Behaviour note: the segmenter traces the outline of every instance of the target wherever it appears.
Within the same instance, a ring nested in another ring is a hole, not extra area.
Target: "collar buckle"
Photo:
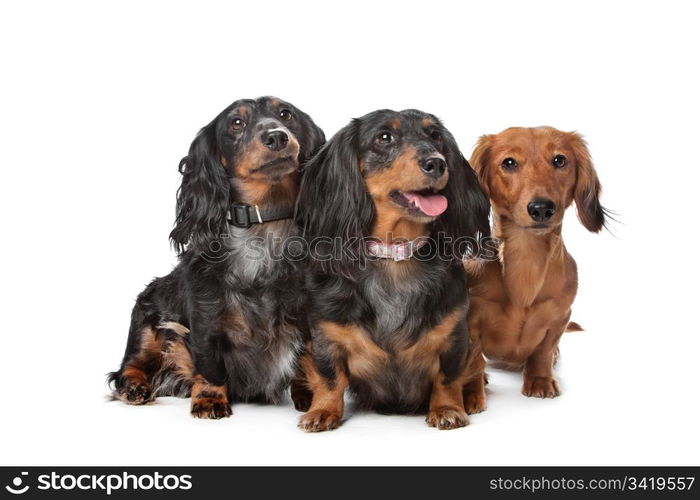
[[[250,214],[249,210],[252,206],[245,204],[232,204],[227,217],[230,224],[240,228],[248,228],[252,226],[252,224],[262,222],[261,220],[257,221],[252,220]],[[256,205],[256,213],[260,214]]]

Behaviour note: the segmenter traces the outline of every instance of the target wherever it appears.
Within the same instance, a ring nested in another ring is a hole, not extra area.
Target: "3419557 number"
[[[662,490],[671,491],[675,490],[682,491],[691,489],[694,483],[696,477],[643,477],[639,478],[633,477],[628,477],[626,483],[626,490]]]

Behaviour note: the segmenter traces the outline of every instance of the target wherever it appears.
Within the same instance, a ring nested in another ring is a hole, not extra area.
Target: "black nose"
[[[442,158],[436,157],[433,157],[422,160],[420,163],[421,170],[430,176],[436,179],[441,177],[444,173],[446,169],[446,162]]]
[[[555,212],[555,205],[553,201],[546,199],[535,199],[528,204],[527,209],[528,213],[535,222],[546,222],[551,219]]]
[[[279,151],[285,148],[287,144],[289,139],[287,133],[281,130],[272,130],[264,133],[262,137],[262,141],[265,146],[269,149],[273,151]]]

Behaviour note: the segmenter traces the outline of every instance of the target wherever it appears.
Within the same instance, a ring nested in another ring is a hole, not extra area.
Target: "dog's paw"
[[[470,415],[479,413],[483,412],[486,408],[486,397],[485,393],[482,389],[481,391],[469,392],[464,395],[464,405],[466,412]]]
[[[319,432],[331,430],[338,428],[341,422],[341,417],[339,414],[325,410],[314,410],[306,413],[299,419],[298,427],[306,432]]]
[[[441,430],[455,429],[468,425],[469,421],[467,413],[459,409],[448,407],[440,407],[435,409],[430,410],[426,419],[426,423],[431,427],[435,427]]]
[[[232,412],[231,408],[226,399],[219,397],[211,397],[201,394],[194,397],[192,401],[191,412],[192,416],[196,418],[211,419],[219,419],[232,416]]]
[[[118,391],[120,400],[127,404],[136,405],[142,405],[152,401],[152,389],[147,383],[135,381],[125,381],[124,385]]]
[[[522,394],[529,397],[552,398],[559,396],[561,394],[558,383],[556,379],[552,377],[541,377],[525,376],[522,390]]]

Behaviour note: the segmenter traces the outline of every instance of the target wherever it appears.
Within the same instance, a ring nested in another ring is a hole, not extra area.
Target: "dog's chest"
[[[550,269],[541,276],[536,290],[533,284],[524,281],[517,283],[518,289],[509,288],[508,283],[503,277],[503,269],[495,261],[491,266],[471,289],[471,305],[469,311],[469,326],[473,329],[473,333],[481,338],[484,352],[488,358],[519,363],[527,359],[543,340],[549,330],[565,327],[576,292],[576,282],[575,269],[568,265],[564,271],[560,269]]]
[[[426,291],[431,289],[431,276],[423,275],[406,279],[398,279],[379,273],[373,273],[363,284],[363,294],[375,320],[371,333],[376,342],[380,344],[392,343],[394,338],[403,334],[408,334],[415,329],[420,319],[419,315]]]
[[[291,278],[271,284],[267,287],[248,291],[239,290],[231,292],[227,298],[227,311],[222,317],[220,325],[232,347],[228,352],[226,359],[231,384],[240,399],[246,399],[261,396],[271,401],[278,401],[281,391],[293,376],[296,368],[296,359],[303,346],[303,339],[306,328],[302,321],[303,305],[303,295],[299,293],[299,284],[297,279]]]

